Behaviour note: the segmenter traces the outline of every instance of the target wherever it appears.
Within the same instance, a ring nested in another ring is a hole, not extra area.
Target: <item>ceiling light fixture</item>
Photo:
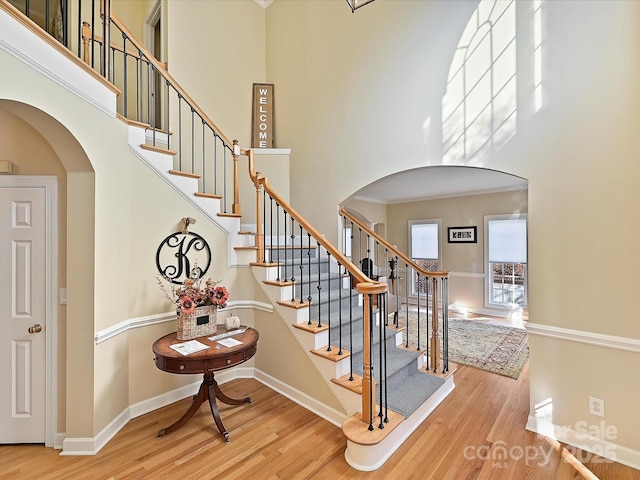
[[[375,0],[346,0],[346,1],[351,9],[352,13],[357,9],[370,3],[374,1]]]

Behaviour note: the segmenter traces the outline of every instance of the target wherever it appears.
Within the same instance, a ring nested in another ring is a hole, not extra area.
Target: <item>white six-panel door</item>
[[[0,443],[45,443],[46,401],[46,331],[47,325],[46,286],[46,188],[32,187],[0,187]]]

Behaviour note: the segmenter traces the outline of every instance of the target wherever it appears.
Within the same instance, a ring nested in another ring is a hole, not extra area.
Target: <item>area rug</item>
[[[517,379],[528,359],[529,350],[528,345],[528,335],[525,329],[496,325],[480,320],[473,320],[458,318],[449,318],[449,358],[451,362],[469,366],[494,373]],[[414,312],[409,312],[410,324],[414,333],[410,337],[410,343],[415,344],[415,324],[418,315]],[[425,335],[421,332],[421,345],[425,345]],[[404,315],[400,315],[400,325],[404,325]],[[424,314],[421,314],[421,322],[425,320]]]

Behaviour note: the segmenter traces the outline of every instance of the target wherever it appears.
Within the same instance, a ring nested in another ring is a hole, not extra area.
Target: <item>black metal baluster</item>
[[[373,313],[373,295],[368,293],[367,292],[369,311],[369,336],[368,340],[369,344],[369,377],[371,381],[369,388],[369,424],[368,428],[370,431],[374,431],[373,422],[373,412],[374,408],[373,395],[374,367],[373,356],[373,329],[372,325]]]
[[[442,298],[443,320],[443,373],[449,372],[448,357],[449,359],[448,342],[448,279],[443,277],[441,281],[442,289]]]
[[[123,110],[124,118],[128,118],[128,80],[127,57],[127,48],[126,44],[127,40],[126,34],[122,33],[123,45],[123,77],[124,81],[123,92],[123,103],[124,101]]]
[[[178,128],[179,134],[178,132],[179,150],[179,170],[182,170],[182,157],[183,159],[182,150],[182,95],[178,92],[178,113],[179,123]]]
[[[322,252],[318,251],[317,258],[317,280],[318,302],[318,325],[317,323],[318,328],[322,328],[321,317],[321,292],[322,288],[321,283],[321,274],[320,261],[321,253]]]
[[[405,263],[405,273],[406,271],[405,280],[405,296],[406,314],[405,318],[406,326],[405,324],[406,330],[406,342],[405,347],[409,349],[409,330],[410,326],[409,321],[409,310],[408,299],[409,291],[408,287],[409,267],[407,263]]]
[[[353,352],[353,294],[352,290],[353,282],[353,276],[350,272],[349,277],[349,332],[349,348],[350,352]],[[350,375],[349,380],[354,382],[353,369],[353,355],[349,355],[350,363]]]
[[[270,238],[269,251],[270,263],[274,263],[274,237],[273,239],[274,231],[274,221],[273,217],[274,213],[274,205],[273,207],[274,201],[270,195]]]
[[[429,297],[428,290],[429,280],[427,276],[427,281],[426,304],[426,343],[425,348],[426,352],[427,364],[426,370],[429,370],[428,362],[429,356],[429,344],[430,346],[429,337],[429,332],[431,331],[429,327]],[[431,317],[433,323],[433,313]]]
[[[420,308],[420,272],[416,272],[417,278],[416,277],[417,293],[417,337],[416,335],[417,348],[416,348],[419,352],[420,348],[420,319],[421,315]]]
[[[171,142],[170,119],[170,93],[171,93],[169,80],[164,79],[167,87],[166,92],[166,117],[165,121],[167,137],[167,149],[170,150],[171,148]]]
[[[284,244],[284,250],[283,254],[284,258],[283,281],[287,282],[287,275],[289,259],[288,260],[287,233],[287,228],[288,220],[287,222],[288,213],[283,206],[284,219],[283,224],[284,222],[284,234],[283,238]]]
[[[227,190],[227,145],[223,140],[223,192],[224,212],[227,213],[227,203],[228,199]]]
[[[276,247],[276,251],[278,270],[278,274],[277,281],[281,280],[280,273],[281,275],[280,254],[280,215],[279,210],[280,206],[276,201],[276,243],[277,243]],[[273,244],[272,247],[273,249]]]
[[[191,169],[191,173],[194,173],[195,171],[194,167],[195,163],[195,140],[194,136],[195,128],[195,120],[194,116],[195,112],[194,108],[190,104],[191,116]]]
[[[206,153],[205,149],[206,143],[205,120],[201,116],[202,128],[202,185],[202,192],[207,192],[206,183]]]
[[[339,296],[338,302],[339,301],[338,319],[339,325],[339,342],[338,349],[339,347],[338,355],[342,355],[342,284],[343,278],[340,273],[342,265],[338,261],[338,278],[339,286],[338,290]]]
[[[299,271],[300,277],[299,275],[300,281],[300,304],[304,304],[303,295],[303,289],[304,285],[303,280],[303,270],[304,266],[303,257],[303,230],[302,225],[299,225],[299,229],[300,233],[299,237],[300,239],[300,258]]]
[[[331,267],[330,260],[331,254],[327,251],[328,266],[327,281],[327,322],[329,333],[331,328]],[[329,339],[327,351],[329,352],[332,350],[331,345],[331,339],[329,334]]]
[[[311,234],[307,232],[308,243],[309,247],[307,251],[308,261],[308,298],[307,298],[309,305],[309,312],[310,312],[312,300],[311,291],[311,285],[312,281],[311,274]],[[308,326],[312,325],[311,318],[310,314],[308,320]]]
[[[384,373],[381,377],[381,380],[384,384],[384,401],[380,401],[381,407],[384,403],[384,422],[387,423],[389,422],[388,413],[388,390],[387,377],[388,373],[387,356],[387,345],[385,337],[384,348],[383,353],[384,353],[382,361],[384,366]],[[383,313],[388,319],[388,294],[383,294]],[[394,333],[394,347],[395,345],[395,331]],[[386,327],[383,327],[384,332],[386,333]]]

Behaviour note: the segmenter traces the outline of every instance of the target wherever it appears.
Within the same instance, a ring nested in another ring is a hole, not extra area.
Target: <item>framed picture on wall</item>
[[[458,227],[448,227],[448,243],[477,243],[477,226],[460,226]]]

